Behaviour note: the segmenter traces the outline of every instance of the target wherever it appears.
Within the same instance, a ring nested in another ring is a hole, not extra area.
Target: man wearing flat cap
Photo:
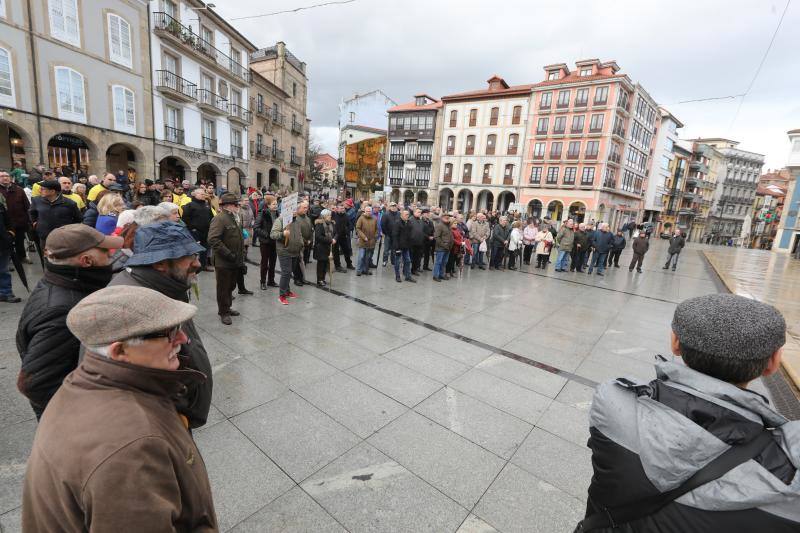
[[[77,204],[71,200],[64,197],[61,192],[60,184],[54,180],[40,181],[40,196],[34,197],[31,202],[30,215],[32,223],[41,243],[45,243],[50,232],[59,227],[82,222],[83,217]]]
[[[123,238],[118,236],[107,236],[94,229],[82,224],[71,224],[52,230],[45,243],[45,272],[28,299],[20,317],[16,337],[16,346],[22,361],[17,382],[18,389],[30,402],[36,417],[40,418],[49,401],[61,385],[62,381],[78,364],[80,343],[66,327],[67,314],[78,302],[91,293],[107,286],[112,276],[111,251],[123,247]]]
[[[672,322],[671,351],[684,362],[663,360],[655,365],[657,378],[649,383],[621,378],[597,387],[589,416],[593,475],[588,492],[587,509],[582,531],[615,532],[797,532],[800,528],[800,421],[789,421],[770,407],[768,399],[746,388],[751,381],[774,373],[779,369],[786,332],[784,317],[773,306],[735,295],[717,294],[692,298],[677,305]]]
[[[135,286],[149,288],[177,301],[188,303],[191,286],[201,268],[198,256],[204,249],[194,238],[185,226],[171,221],[163,221],[138,227],[134,238],[133,255],[128,259],[125,269],[114,276],[109,286]],[[181,345],[180,352],[184,366],[198,371],[207,376],[206,380],[189,389],[177,404],[178,410],[188,418],[190,428],[198,428],[206,423],[210,407],[213,387],[210,362],[202,340],[192,319],[183,322],[183,330],[189,341]]]
[[[67,325],[86,349],[85,356],[53,398],[38,427],[27,466],[22,499],[22,527],[24,531],[113,531],[117,532],[218,531],[209,481],[204,462],[193,440],[186,419],[177,411],[176,402],[192,387],[206,378],[201,372],[180,368],[179,348],[189,340],[181,327],[195,315],[196,307],[142,287],[125,286],[102,289],[85,298],[68,314]]]
[[[232,193],[224,193],[220,198],[220,212],[212,219],[208,233],[208,243],[213,251],[213,257],[217,286],[217,296],[218,312],[221,322],[226,325],[232,325],[231,316],[238,316],[239,312],[231,309],[232,301],[232,292],[236,288],[239,271],[244,268],[244,242],[242,228],[239,221],[239,197]]]

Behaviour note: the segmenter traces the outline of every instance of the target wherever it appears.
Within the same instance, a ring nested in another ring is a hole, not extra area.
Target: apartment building
[[[526,135],[528,111],[533,85],[510,86],[503,78],[495,75],[488,80],[486,89],[455,94],[442,97],[442,119],[443,123],[440,150],[441,159],[438,184],[438,204],[447,209],[455,208],[463,212],[479,209],[497,209],[504,211],[519,198],[520,180],[523,164],[523,141]]]
[[[436,142],[441,136],[442,124],[440,111],[442,107],[442,102],[425,94],[416,94],[414,101],[393,107],[388,110],[388,124],[389,158],[385,185],[391,187],[390,198],[397,203],[409,204],[415,201],[424,205],[436,197],[436,186],[440,155]]]
[[[772,250],[781,253],[791,253],[795,258],[800,258],[800,219],[798,219],[798,208],[800,208],[800,189],[798,183],[800,176],[800,129],[794,129],[787,132],[790,148],[786,169],[790,178],[785,203],[785,209],[780,221]]]
[[[674,158],[674,145],[678,138],[678,130],[684,126],[674,115],[664,108],[658,108],[661,116],[661,125],[657,132],[652,163],[651,173],[647,182],[644,200],[644,210],[643,221],[658,223],[664,208],[662,199],[666,191],[666,183],[672,174],[672,162]]]
[[[270,188],[294,191],[302,190],[306,172],[306,157],[308,145],[306,64],[289,51],[284,42],[279,42],[273,46],[260,49],[250,55],[250,68],[258,76],[254,99],[253,106],[258,110],[260,97],[261,109],[269,114],[259,126],[269,125],[269,132],[256,127],[253,148],[263,147],[255,164],[255,178],[253,185],[258,183],[258,173],[267,177]],[[263,156],[264,150],[268,152],[268,159]]]
[[[737,244],[749,241],[752,219],[752,208],[758,183],[764,162],[764,155],[751,152],[738,148],[739,142],[722,138],[702,138],[694,141],[698,143],[707,145],[715,150],[718,155],[717,159],[720,165],[713,201],[709,215],[710,219],[705,233],[708,237],[708,241],[715,244],[728,242],[732,240]]]
[[[384,131],[388,118],[388,109],[399,104],[379,88],[362,94],[355,93],[351,98],[342,99],[339,105],[339,117],[338,121],[340,153],[345,145],[352,144],[352,136],[355,130],[344,132],[349,127],[358,126],[380,131]],[[343,151],[338,160],[339,167],[337,171],[339,176],[346,176]]]
[[[344,188],[342,196],[361,199],[370,199],[375,192],[382,191],[386,173],[387,145],[387,130],[354,124],[348,124],[340,130],[339,156],[337,162],[343,173],[337,175],[344,178]]]
[[[63,167],[66,173],[82,170],[90,174],[122,170],[138,176],[153,176],[152,142],[153,128],[150,92],[150,60],[148,44],[148,4],[140,0],[98,0],[91,2],[75,0],[0,0],[0,165],[7,166],[14,160],[29,168],[40,162],[51,167]]]
[[[661,118],[656,104],[641,85],[633,83],[627,75],[619,74],[619,67],[615,61],[601,62],[596,58],[576,62],[576,68],[572,72],[565,63],[544,66],[545,80],[532,86],[531,111],[525,150],[525,179],[521,186],[520,201],[528,205],[528,212],[536,216],[546,216],[553,219],[602,220],[617,228],[630,219],[641,220],[644,196],[651,167],[655,136]]]
[[[245,184],[249,172],[248,129],[254,120],[248,107],[251,78],[248,63],[250,54],[256,50],[255,46],[203,2],[199,0],[150,0],[152,32],[150,38],[152,53],[153,105],[155,153],[159,176],[197,181],[204,179],[237,191],[240,184]]]

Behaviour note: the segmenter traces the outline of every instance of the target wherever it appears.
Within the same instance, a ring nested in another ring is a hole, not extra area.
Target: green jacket
[[[313,237],[313,223],[310,218],[306,215],[296,215],[295,220],[299,225],[302,237],[305,243],[310,243]]]
[[[304,247],[304,240],[302,234],[301,226],[298,222],[297,217],[288,226],[290,233],[288,238],[283,235],[284,229],[283,222],[281,217],[276,217],[272,225],[270,236],[276,243],[276,252],[278,256],[299,257]]]
[[[238,269],[244,265],[244,244],[242,230],[236,217],[225,210],[221,210],[212,220],[209,228],[207,241],[213,252],[213,262],[215,267],[219,268]]]
[[[560,250],[565,251],[572,251],[574,242],[574,230],[567,227],[565,223],[559,231],[556,237],[556,240]]]

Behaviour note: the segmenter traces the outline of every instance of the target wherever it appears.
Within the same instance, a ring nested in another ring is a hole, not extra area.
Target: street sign
[[[281,215],[283,226],[284,228],[292,223],[293,217],[298,205],[298,193],[295,192],[284,198],[281,205]]]

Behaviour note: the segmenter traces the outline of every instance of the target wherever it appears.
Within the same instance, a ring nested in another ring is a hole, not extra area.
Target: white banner
[[[291,224],[293,217],[298,205],[298,193],[295,192],[289,195],[282,200],[281,209],[281,217],[284,228]]]

